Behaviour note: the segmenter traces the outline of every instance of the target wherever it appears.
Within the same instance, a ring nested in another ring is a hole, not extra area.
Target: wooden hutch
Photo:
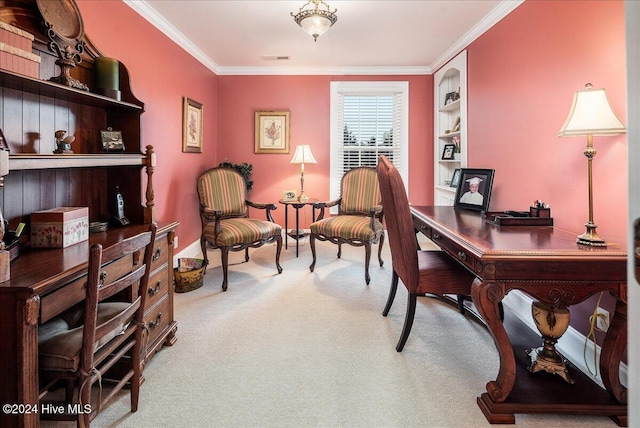
[[[1,403],[33,405],[38,403],[37,342],[37,325],[46,321],[82,299],[82,277],[86,272],[89,246],[96,242],[108,245],[146,228],[145,223],[155,222],[153,179],[155,156],[152,146],[141,147],[141,117],[145,105],[132,93],[129,74],[123,63],[118,63],[119,97],[99,95],[93,90],[96,77],[94,59],[104,56],[83,33],[82,19],[73,0],[1,0],[0,5],[0,22],[33,35],[31,54],[39,63],[36,76],[25,75],[23,71],[4,66],[0,70],[0,127],[10,151],[9,171],[0,190],[0,208],[12,231],[21,223],[26,223],[19,247],[19,256],[10,264],[10,280],[0,283],[0,376],[4,380],[0,395]],[[122,195],[130,225],[123,227],[109,227],[108,231],[89,234],[89,240],[61,249],[30,249],[29,242],[30,213],[62,206],[89,207],[89,222],[108,222],[114,214],[117,188]],[[159,222],[144,320],[150,325],[146,361],[164,344],[173,345],[177,327],[173,313],[173,244],[177,222]],[[79,54],[80,62],[70,68],[70,77],[88,86],[89,90],[49,81],[60,74],[59,57],[51,48],[51,31],[46,27],[47,23],[68,38],[75,37],[82,43]],[[1,412],[0,426],[39,426],[38,413],[8,414]],[[102,148],[101,132],[110,128],[121,132],[125,150],[109,153]],[[71,146],[73,154],[55,154],[55,132],[62,129],[75,138]]]

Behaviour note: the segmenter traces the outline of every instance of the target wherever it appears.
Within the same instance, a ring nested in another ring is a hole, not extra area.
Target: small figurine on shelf
[[[56,144],[56,150],[52,153],[57,154],[73,154],[73,151],[71,149],[71,144],[75,140],[75,136],[69,136],[65,137],[67,130],[59,130],[55,132]]]

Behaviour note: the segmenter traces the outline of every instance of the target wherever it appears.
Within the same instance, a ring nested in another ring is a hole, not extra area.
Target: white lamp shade
[[[573,103],[568,117],[557,136],[600,135],[609,135],[622,134],[626,133],[626,128],[618,118],[611,108],[606,96],[604,89],[591,89],[591,85],[587,84],[586,89],[577,91],[574,96]]]
[[[290,163],[298,164],[313,163],[313,164],[317,163],[317,162],[312,153],[309,145],[297,145],[294,155]]]

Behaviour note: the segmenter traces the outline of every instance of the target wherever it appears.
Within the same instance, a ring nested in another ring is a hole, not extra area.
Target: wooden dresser
[[[0,127],[10,150],[8,175],[0,180],[0,208],[12,231],[21,223],[27,225],[21,237],[19,257],[10,265],[10,279],[0,283],[0,378],[4,380],[0,393],[0,403],[24,406],[16,413],[0,412],[0,426],[39,426],[39,415],[24,407],[38,405],[38,356],[37,345],[38,325],[83,300],[89,245],[99,243],[106,247],[128,236],[146,230],[151,222],[158,223],[145,316],[149,329],[145,362],[164,345],[173,345],[177,328],[173,312],[173,246],[177,223],[172,221],[157,222],[155,209],[153,179],[156,161],[152,143],[143,145],[141,137],[141,117],[145,105],[133,94],[129,73],[124,64],[117,62],[118,90],[108,96],[97,92],[96,58],[104,56],[87,36],[83,40],[80,62],[70,70],[71,78],[88,86],[88,90],[54,82],[49,79],[61,75],[57,55],[52,51],[45,21],[35,0],[0,2],[0,21],[34,36],[30,54],[40,58],[37,74],[25,75],[18,70],[0,69]],[[129,226],[108,228],[107,232],[90,233],[88,240],[60,249],[36,249],[29,246],[30,219],[32,212],[59,207],[88,207],[89,222],[107,222],[116,212],[116,194],[122,195]],[[121,133],[123,146],[120,151],[110,153],[101,133],[110,129]],[[53,29],[75,28],[73,18],[65,26],[65,18],[77,8],[55,8]],[[73,153],[56,153],[56,133],[61,130],[75,138],[70,147]]]

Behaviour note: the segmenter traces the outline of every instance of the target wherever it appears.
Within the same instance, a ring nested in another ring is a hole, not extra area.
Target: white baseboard
[[[186,247],[176,254],[174,254],[173,258],[174,266],[178,266],[177,261],[178,258],[203,258],[203,256],[199,239]]]
[[[557,346],[559,352],[581,371],[588,376],[599,385],[604,388],[599,370],[599,364],[594,367],[595,361],[599,361],[601,348],[598,344],[594,349],[593,341],[589,341],[586,351],[585,346],[586,337],[571,326],[567,331],[559,340]],[[509,292],[503,301],[504,306],[514,314],[532,330],[539,334],[533,322],[531,314],[531,304],[533,299],[523,292],[517,290]],[[628,369],[626,364],[621,363],[620,372],[620,381],[626,388],[628,376]],[[597,370],[597,374],[590,373]]]

